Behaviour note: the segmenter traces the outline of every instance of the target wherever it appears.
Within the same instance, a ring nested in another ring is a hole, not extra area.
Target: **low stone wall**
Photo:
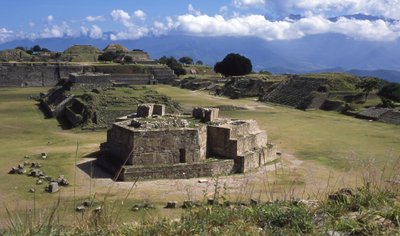
[[[76,126],[80,124],[81,124],[82,120],[83,119],[81,115],[74,113],[69,107],[65,107],[64,113],[66,118],[71,125]]]
[[[160,166],[125,166],[120,176],[119,180],[124,181],[132,181],[139,177],[139,180],[148,179],[163,179],[167,178],[171,179],[176,178],[192,178],[208,176],[225,175],[229,174],[234,172],[234,160],[219,160],[217,161],[207,161],[199,163],[185,164],[180,164]]]
[[[270,162],[274,161],[276,158],[276,148],[275,146],[270,144],[270,146],[266,148],[263,148],[245,153],[243,156],[238,156],[235,160],[235,171],[238,173],[245,173],[249,171],[253,170],[265,165]]]
[[[160,83],[170,84],[177,78],[173,71],[166,66],[162,66],[156,65],[143,67],[139,65],[91,65],[62,63],[15,63],[5,62],[0,64],[0,86],[7,87],[30,87],[55,86],[60,79],[69,78],[70,73],[83,73],[88,72],[97,73],[114,74],[140,74],[138,75],[146,74],[150,76]],[[137,83],[143,83],[148,84],[148,80],[143,81],[142,76]]]
[[[84,66],[74,65],[55,64],[43,63],[0,63],[0,86],[21,87],[30,87],[51,86],[55,86],[61,78],[68,78],[69,73],[78,72],[82,72]]]

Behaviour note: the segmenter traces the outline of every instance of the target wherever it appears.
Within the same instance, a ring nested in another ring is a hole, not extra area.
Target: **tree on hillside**
[[[26,48],[21,46],[17,46],[16,48],[15,46],[15,49],[19,49],[20,50],[25,51],[28,49]]]
[[[382,98],[387,99],[389,99],[395,102],[400,102],[400,84],[398,83],[389,83],[381,88],[381,90],[376,94]]]
[[[365,100],[367,100],[369,93],[373,91],[374,90],[379,89],[381,86],[381,81],[375,78],[363,78],[356,84],[356,88],[359,89],[361,89],[365,95]]]
[[[199,60],[197,60],[196,63],[196,65],[203,65],[204,64],[203,61]]]
[[[133,60],[132,56],[128,55],[124,57],[124,62],[127,63],[132,63],[133,61]]]
[[[184,75],[186,74],[186,70],[182,67],[182,63],[181,65],[174,57],[168,57],[164,56],[157,60],[158,63],[167,65],[168,67],[172,69],[177,76]]]
[[[180,63],[188,65],[193,64],[193,59],[189,57],[185,56],[183,58],[182,56],[179,60]]]
[[[33,46],[31,49],[33,52],[38,52],[42,51],[42,48],[38,45]]]
[[[222,74],[225,76],[237,76],[249,74],[252,70],[252,65],[251,60],[239,54],[230,53],[221,61],[216,63],[214,67],[214,71]]]
[[[115,52],[109,51],[105,52],[103,54],[99,55],[98,60],[101,61],[105,62],[109,62],[113,61],[116,56],[117,56]]]

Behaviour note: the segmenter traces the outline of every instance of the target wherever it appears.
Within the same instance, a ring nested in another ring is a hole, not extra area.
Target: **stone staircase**
[[[175,75],[173,70],[167,67],[153,67],[149,69],[149,73],[151,73],[154,77],[154,78],[158,83],[167,84],[172,84],[172,83],[176,78],[177,80],[177,76]]]
[[[312,79],[306,78],[296,77],[284,81],[279,84],[276,88],[269,92],[267,92],[261,96],[260,101],[269,102],[280,104],[302,109],[307,109],[310,105],[314,108],[321,106],[326,98],[327,95],[323,93],[317,93],[318,89],[325,83],[325,79]],[[314,98],[318,98],[315,101]]]

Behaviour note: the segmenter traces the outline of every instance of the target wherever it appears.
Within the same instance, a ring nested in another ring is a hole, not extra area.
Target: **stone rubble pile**
[[[49,181],[44,190],[47,192],[52,193],[58,192],[60,186],[68,186],[69,182],[64,175],[60,175],[57,179],[53,179],[52,177],[47,175],[41,170],[42,164],[38,162],[32,162],[25,160],[22,164],[18,164],[18,166],[12,167],[8,174],[16,174],[21,175],[25,174],[28,176],[36,178],[35,185],[42,185],[45,181]],[[46,159],[48,157],[46,153],[41,153],[39,158]],[[32,188],[28,192],[34,193],[36,189]],[[30,159],[30,156],[25,156],[24,159]]]

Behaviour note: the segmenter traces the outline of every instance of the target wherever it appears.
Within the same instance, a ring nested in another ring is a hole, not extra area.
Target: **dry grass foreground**
[[[216,183],[226,191],[226,196],[236,200],[255,198],[265,200],[288,198],[317,198],[340,187],[362,184],[366,178],[376,178],[384,181],[392,176],[398,165],[400,146],[399,126],[368,122],[328,112],[316,111],[305,112],[284,107],[256,102],[250,99],[231,100],[212,96],[202,92],[194,92],[166,86],[156,86],[154,89],[171,97],[182,104],[187,110],[194,106],[234,105],[247,108],[247,110],[225,111],[221,114],[233,118],[256,119],[261,127],[268,132],[270,140],[278,144],[283,153],[280,161],[260,170],[244,175],[236,175],[211,179],[208,183],[200,184],[197,179],[181,180],[162,180],[138,182],[134,185],[130,183],[114,183],[111,178],[97,169],[92,169],[90,164],[85,164],[86,172],[79,168],[75,168],[75,163],[87,162],[91,160],[83,157],[98,150],[98,145],[105,140],[105,132],[83,132],[79,130],[62,130],[54,119],[44,119],[34,100],[28,99],[46,89],[40,88],[0,88],[0,173],[3,173],[0,184],[0,201],[5,205],[0,212],[2,225],[7,223],[6,208],[20,212],[51,208],[59,197],[64,208],[65,219],[76,219],[74,208],[77,202],[95,195],[100,200],[106,197],[115,204],[122,207],[121,214],[127,222],[138,214],[131,214],[130,207],[136,202],[152,202],[159,206],[170,200],[204,199],[214,193]],[[65,174],[73,186],[62,189],[57,195],[42,192],[43,186],[37,186],[32,178],[25,176],[6,175],[10,168],[24,161],[25,154],[42,162],[44,172],[55,177],[61,174]],[[173,217],[179,216],[180,211],[158,210],[150,214]],[[38,158],[40,152],[48,153],[49,158],[43,161]],[[31,188],[37,188],[35,195],[27,191]],[[79,144],[78,155],[75,159],[77,143]],[[90,174],[98,177],[90,179]]]

